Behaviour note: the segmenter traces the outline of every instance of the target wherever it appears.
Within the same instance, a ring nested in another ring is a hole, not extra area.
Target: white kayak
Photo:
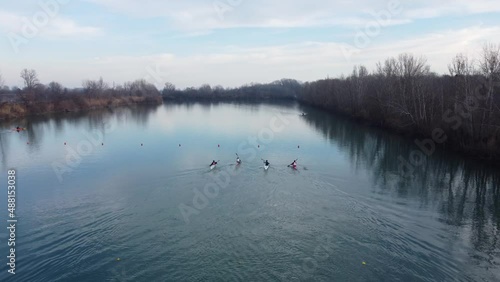
[[[264,165],[264,170],[268,170],[269,169],[269,165]]]
[[[216,165],[211,165],[210,168],[210,170],[212,170],[216,168]]]

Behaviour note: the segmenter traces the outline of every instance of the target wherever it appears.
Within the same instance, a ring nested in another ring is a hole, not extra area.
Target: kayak
[[[219,163],[219,159],[216,163],[214,160],[210,166],[209,165],[210,169],[211,170],[215,169],[218,163]]]
[[[238,158],[236,161],[236,162],[238,165],[241,164],[241,160]]]
[[[269,167],[269,165],[264,165],[264,170],[266,170],[267,171]]]

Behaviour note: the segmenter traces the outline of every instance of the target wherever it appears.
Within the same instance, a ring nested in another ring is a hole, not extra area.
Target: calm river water
[[[407,158],[416,147],[411,141],[351,122],[324,112],[292,103],[280,104],[196,103],[109,110],[31,118],[0,124],[0,165],[1,171],[0,216],[0,281],[500,281],[499,225],[500,221],[500,172],[496,169],[441,152],[434,153],[410,178],[400,174],[398,157]],[[15,169],[17,178],[16,211],[16,275],[8,274],[7,169]],[[261,158],[270,160],[271,168],[264,172]],[[286,166],[298,157],[298,169],[294,170]],[[212,172],[209,165],[213,159],[220,163]],[[235,165],[236,152],[242,158],[242,165]],[[18,125],[27,129],[19,133],[11,130]]]

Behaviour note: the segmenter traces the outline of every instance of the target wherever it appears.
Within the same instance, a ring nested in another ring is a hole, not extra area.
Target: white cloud
[[[5,30],[10,27],[15,26],[19,26],[22,22],[21,17],[18,16],[18,15],[0,10],[0,28],[2,28]]]
[[[412,4],[410,1],[409,4],[404,4],[405,6],[403,16],[411,19],[434,18],[449,15],[465,15],[487,13],[496,12],[500,12],[500,6],[496,0],[482,0],[478,1],[460,0],[447,0],[437,1],[426,0],[418,2],[420,4]]]
[[[28,26],[30,31],[36,29],[35,33],[41,37],[59,38],[60,37],[77,37],[81,38],[83,37],[100,35],[102,32],[100,28],[88,26],[81,26],[72,20],[61,16],[51,17],[47,16],[48,20],[47,24],[36,24],[36,20],[34,20],[32,16],[22,16],[18,14],[0,10],[0,31],[7,33],[12,32],[21,35],[23,34],[23,30]]]
[[[450,62],[453,56],[459,53],[463,53],[473,57],[478,58],[484,43],[500,37],[500,26],[492,27],[473,26],[464,29],[454,30],[448,30],[430,33],[420,37],[396,41],[380,44],[376,44],[371,47],[361,51],[359,55],[354,57],[354,62],[372,67],[377,61],[406,52],[427,57],[433,71],[440,73],[447,73],[447,66]]]
[[[500,7],[497,0],[480,0],[476,1],[460,0],[445,0],[441,1],[429,0],[416,1],[390,0],[336,1],[303,1],[294,0],[290,1],[240,0],[216,0],[210,1],[194,0],[190,1],[160,0],[147,0],[143,1],[127,0],[86,0],[133,17],[146,18],[160,17],[169,19],[176,28],[185,30],[234,28],[241,27],[295,27],[344,26],[357,27],[365,25],[367,21],[373,20],[373,14],[377,14],[383,11],[388,11],[393,2],[398,2],[403,12],[392,15],[392,24],[405,24],[417,19],[437,17],[447,15],[465,15],[490,12],[500,12]]]
[[[78,37],[85,36],[94,36],[101,35],[102,31],[100,28],[88,26],[80,26],[72,20],[68,19],[60,18],[55,18],[51,23],[51,28],[47,29],[46,33],[48,36],[57,37],[80,36]]]

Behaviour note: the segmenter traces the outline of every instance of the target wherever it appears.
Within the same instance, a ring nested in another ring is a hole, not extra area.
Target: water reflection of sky
[[[250,155],[241,153],[244,164],[241,169],[241,178],[235,178],[235,187],[257,186],[266,187],[271,184],[283,194],[270,205],[274,209],[290,205],[290,212],[301,214],[303,209],[318,213],[313,218],[326,226],[332,220],[341,221],[344,229],[359,228],[369,236],[387,236],[380,239],[386,249],[409,257],[401,260],[402,265],[414,260],[415,266],[406,265],[412,272],[427,268],[435,271],[436,277],[447,278],[454,277],[452,271],[471,277],[479,275],[487,280],[498,277],[493,270],[498,259],[497,233],[500,215],[500,176],[495,169],[439,151],[427,160],[425,165],[416,170],[415,177],[410,179],[401,177],[398,171],[398,156],[407,157],[416,147],[405,139],[353,123],[317,110],[292,104],[168,104],[158,107],[142,107],[47,117],[35,117],[14,122],[0,124],[1,169],[16,168],[24,191],[23,205],[44,209],[44,203],[78,202],[78,198],[98,197],[123,199],[114,209],[126,208],[131,196],[146,197],[147,201],[190,201],[192,189],[212,180],[206,170],[211,160],[220,160],[221,167],[231,169],[239,146],[269,126],[270,119],[278,112],[291,122],[283,131],[275,134],[273,141],[257,150],[253,161],[249,160]],[[64,180],[60,184],[52,167],[53,162],[63,162],[68,148],[73,148],[95,129],[104,135],[104,146],[95,146],[74,170],[64,175]],[[262,174],[260,158],[269,159],[272,165],[269,174]],[[285,166],[298,157],[301,170],[291,173]],[[18,124],[29,129],[20,133],[8,131]],[[234,195],[226,201],[245,202]],[[424,265],[430,258],[437,260],[436,265]],[[290,197],[295,201],[295,208],[284,200]],[[222,200],[215,208],[228,208]],[[340,209],[340,213],[329,214],[329,209]],[[314,184],[315,179],[324,182],[327,186]],[[307,113],[306,117],[298,116],[302,111]],[[302,195],[298,200],[293,195]]]

